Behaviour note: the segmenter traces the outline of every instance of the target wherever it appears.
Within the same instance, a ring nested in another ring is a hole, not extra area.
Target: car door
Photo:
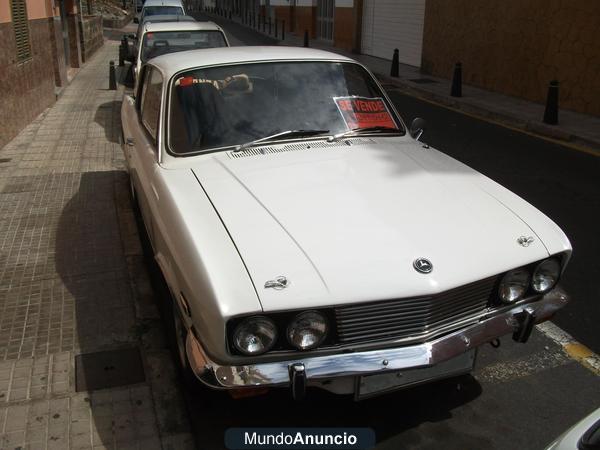
[[[159,127],[163,82],[163,78],[159,70],[148,64],[142,69],[138,97],[134,103],[135,111],[127,116],[135,118],[126,125],[129,136],[125,134],[126,146],[126,155],[130,169],[130,173],[136,192],[138,202],[150,241],[154,246],[154,222],[152,212],[156,207],[158,199],[158,193],[155,186],[155,174],[158,169],[159,158],[158,143]]]

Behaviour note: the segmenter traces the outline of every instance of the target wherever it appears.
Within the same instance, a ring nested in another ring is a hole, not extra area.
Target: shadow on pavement
[[[121,172],[116,171],[85,172],[73,184],[78,183],[78,189],[63,207],[57,226],[55,249],[56,270],[72,299],[75,324],[76,385],[84,392],[91,411],[94,445],[103,445],[107,448],[114,448],[146,441],[149,445],[157,439],[154,413],[149,389],[143,382],[143,369],[139,353],[139,330],[135,329],[136,319],[125,255],[122,247],[118,213],[115,197],[115,182]],[[132,363],[140,365],[134,369],[142,371],[142,379],[128,377],[132,370]],[[89,427],[89,418],[83,419],[72,413],[78,425]],[[119,350],[128,350],[125,360],[119,357]],[[86,355],[82,359],[76,355]]]
[[[116,143],[120,142],[121,127],[120,120],[120,112],[122,101],[111,101],[101,104],[97,109],[94,118],[95,123],[99,124],[104,129],[106,138],[109,142]]]

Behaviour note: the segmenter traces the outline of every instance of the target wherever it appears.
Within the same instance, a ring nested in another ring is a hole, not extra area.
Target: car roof
[[[187,15],[151,15],[149,16],[145,16],[143,20],[143,24],[150,22],[156,23],[157,22],[196,22],[196,19],[191,16]]]
[[[161,22],[155,23],[150,21],[145,23],[144,28],[145,32],[179,31],[222,31],[222,29],[216,24],[212,22],[192,22],[188,21],[178,22]]]
[[[184,51],[162,55],[152,59],[149,63],[160,69],[167,79],[180,71],[197,67],[238,63],[261,62],[289,60],[296,61],[314,60],[323,61],[342,61],[355,62],[352,59],[341,55],[326,51],[309,48],[281,46],[243,46],[239,47],[225,47]]]
[[[179,6],[183,7],[182,1],[180,0],[146,0],[143,6],[145,9],[145,7],[154,6]]]

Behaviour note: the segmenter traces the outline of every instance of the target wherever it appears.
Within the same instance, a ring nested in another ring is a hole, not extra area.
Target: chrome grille
[[[355,343],[376,340],[418,337],[427,333],[433,332],[443,327],[483,312],[492,296],[497,277],[495,276],[472,283],[429,297],[407,298],[374,302],[335,308],[338,337],[339,343]]]

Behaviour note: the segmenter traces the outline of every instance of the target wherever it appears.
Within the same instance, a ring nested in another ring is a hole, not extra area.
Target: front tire
[[[172,302],[169,332],[171,347],[177,363],[178,368],[187,390],[194,392],[199,392],[202,387],[202,382],[198,380],[191,367],[188,360],[186,350],[186,346],[187,330],[181,318],[179,310],[175,300],[173,298]]]

